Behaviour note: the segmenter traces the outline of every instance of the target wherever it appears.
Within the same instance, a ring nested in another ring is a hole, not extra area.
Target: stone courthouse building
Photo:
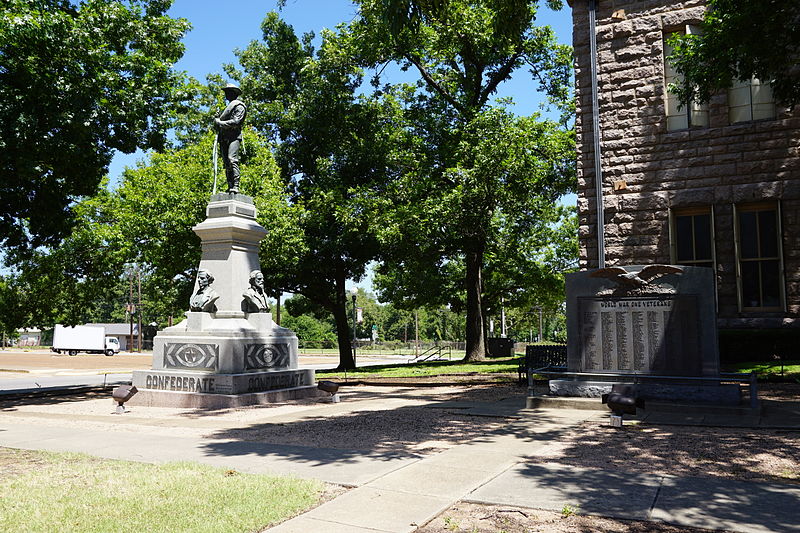
[[[791,110],[774,103],[769,86],[754,79],[738,81],[733,88],[715,95],[707,105],[681,106],[665,87],[678,76],[664,58],[671,53],[665,39],[674,33],[698,32],[705,6],[704,0],[572,0],[577,96],[578,181],[581,269],[603,266],[662,263],[706,266],[716,273],[717,317],[723,358],[767,357],[777,351],[797,358],[800,341],[800,106]],[[604,208],[598,210],[598,191]]]

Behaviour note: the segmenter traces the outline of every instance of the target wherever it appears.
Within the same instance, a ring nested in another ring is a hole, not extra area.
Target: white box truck
[[[75,355],[79,352],[92,353],[103,353],[108,356],[112,356],[120,351],[120,345],[117,337],[106,337],[105,332],[105,327],[101,326],[91,326],[91,325],[68,327],[58,324],[54,328],[53,344],[50,350],[58,354],[65,352],[71,355]]]

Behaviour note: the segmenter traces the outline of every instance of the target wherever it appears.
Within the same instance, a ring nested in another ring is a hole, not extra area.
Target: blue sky
[[[185,51],[184,57],[175,65],[177,69],[186,71],[192,76],[203,81],[208,73],[225,74],[221,66],[225,63],[236,63],[234,49],[245,49],[248,43],[261,37],[260,25],[267,12],[277,9],[277,2],[273,0],[239,0],[227,3],[207,0],[175,0],[170,12],[170,16],[186,18],[194,28],[184,37]],[[287,0],[280,14],[300,34],[311,31],[318,35],[322,28],[334,29],[337,24],[351,20],[357,10],[349,0]],[[518,75],[503,84],[497,96],[512,97],[515,103],[515,111],[521,115],[529,115],[539,110],[540,98],[526,71],[520,70]],[[540,23],[552,25],[561,43],[571,44],[571,17],[569,7],[557,13],[542,7],[539,16]],[[113,184],[126,166],[133,166],[137,160],[144,158],[144,154],[140,152],[135,154],[118,154],[112,162],[109,172]]]

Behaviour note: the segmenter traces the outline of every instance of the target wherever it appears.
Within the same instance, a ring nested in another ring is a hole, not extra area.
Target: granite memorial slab
[[[623,377],[658,376],[697,378],[718,378],[719,372],[713,270],[702,267],[663,265],[633,265],[575,272],[566,275],[567,311],[567,372],[589,374],[592,378],[550,380],[551,394],[594,397],[609,392],[614,381],[624,381]],[[720,386],[716,381],[700,382],[688,380],[659,383],[644,378],[638,386],[639,394],[650,398],[667,399],[682,397],[696,401],[724,399],[726,403],[737,402],[739,397],[739,386]]]

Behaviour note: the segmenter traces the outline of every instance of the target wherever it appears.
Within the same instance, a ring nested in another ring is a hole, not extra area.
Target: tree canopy
[[[373,222],[360,207],[360,198],[377,194],[395,165],[392,159],[402,145],[404,132],[395,122],[399,112],[398,104],[390,98],[357,94],[364,74],[352,60],[353,52],[346,33],[324,32],[319,50],[312,49],[310,35],[298,37],[292,28],[275,13],[269,13],[262,24],[263,40],[254,42],[238,54],[242,72],[229,68],[232,77],[238,79],[251,104],[250,122],[264,134],[275,136],[276,156],[288,192],[295,239],[279,245],[261,258],[266,283],[280,290],[303,295],[333,314],[340,348],[340,367],[353,368],[346,304],[345,284],[348,279],[359,280],[364,276],[367,264],[377,256],[377,243]]]
[[[175,102],[181,99],[180,78],[170,67],[184,54],[181,39],[190,26],[187,21],[166,16],[169,0],[85,0],[78,4],[65,0],[5,0],[0,15],[0,150],[0,243],[13,248],[55,243],[68,232],[74,217],[73,206],[77,200],[96,193],[115,149],[129,154],[139,148],[162,148],[165,142],[165,125],[171,117]]]
[[[537,212],[551,208],[558,196],[574,189],[574,133],[539,116],[516,117],[491,99],[501,84],[522,68],[528,68],[533,84],[557,104],[567,106],[570,98],[571,48],[558,44],[551,28],[535,25],[538,2],[498,0],[359,0],[360,13],[351,25],[355,41],[360,43],[360,60],[378,70],[391,61],[420,74],[416,90],[406,100],[406,116],[417,142],[417,164],[407,169],[393,185],[377,212],[390,214],[379,225],[390,254],[385,255],[382,268],[394,271],[395,279],[403,268],[410,272],[405,278],[421,290],[411,291],[416,302],[438,297],[433,289],[445,270],[463,272],[463,280],[455,287],[466,294],[467,358],[473,361],[485,357],[484,329],[483,276],[487,252],[500,225],[519,217],[536,221]]]
[[[676,50],[670,59],[684,78],[684,83],[673,89],[685,103],[690,100],[708,101],[713,92],[731,87],[733,82],[753,78],[770,83],[776,100],[789,106],[800,104],[800,11],[796,0],[771,0],[759,2],[744,2],[736,0],[709,0],[700,33],[675,37],[672,42]]]

